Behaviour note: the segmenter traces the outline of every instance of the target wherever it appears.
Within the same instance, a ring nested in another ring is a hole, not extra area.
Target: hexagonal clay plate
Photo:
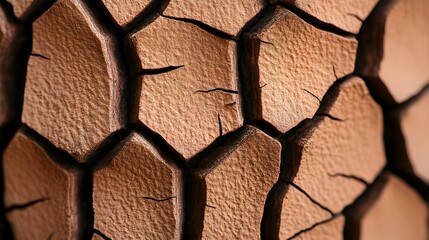
[[[140,135],[133,133],[122,148],[109,165],[94,174],[94,194],[95,228],[112,239],[177,239],[179,227],[178,223],[177,188],[177,171],[163,160],[157,151]]]
[[[31,57],[29,62],[27,80],[24,100],[23,121],[51,141],[58,147],[67,151],[79,160],[82,160],[82,156],[109,134],[110,130],[116,130],[117,126],[110,123],[110,97],[112,85],[102,51],[100,41],[91,30],[87,22],[71,1],[65,0],[58,2],[48,11],[37,20],[33,25],[34,34],[33,53],[42,55]]]
[[[212,35],[191,24],[161,17],[133,37],[141,60],[143,69],[157,69],[172,66],[180,67],[164,73],[152,75],[143,75],[140,104],[139,119],[150,128],[159,133],[174,147],[186,157],[190,157],[213,141],[219,134],[219,130],[217,114],[220,115],[224,133],[239,127],[240,120],[237,107],[238,95],[224,91],[196,92],[220,88],[232,90],[236,89],[233,51],[234,47],[233,42],[222,39]]]
[[[262,108],[263,118],[272,124],[281,131],[285,132],[306,118],[311,118],[319,106],[319,101],[336,78],[335,74],[340,77],[353,71],[355,59],[355,53],[357,44],[355,40],[342,37],[318,29],[305,22],[294,14],[284,9],[279,9],[277,20],[261,36],[262,40],[271,44],[261,43],[259,60],[260,74],[260,85],[265,85],[262,89]]]
[[[386,23],[386,28],[384,38],[384,56],[380,68],[380,77],[387,86],[389,90],[397,101],[401,102],[417,92],[424,84],[429,83],[429,53],[429,22],[427,16],[429,16],[429,1],[425,0],[416,0],[412,1],[404,0],[398,0],[389,13]]]
[[[375,240],[384,239],[397,240],[408,239],[421,240],[428,239],[429,234],[427,225],[428,213],[428,209],[426,204],[412,188],[400,179],[393,175],[389,175],[387,184],[384,187],[381,194],[374,204],[364,216],[361,222],[361,231],[360,235],[362,240]]]
[[[5,186],[5,203],[6,207],[10,207],[14,205],[21,205],[32,202],[31,205],[23,209],[16,209],[7,213],[7,217],[12,226],[15,239],[61,239],[68,238],[70,234],[70,205],[68,196],[69,186],[68,174],[59,168],[50,158],[45,151],[32,140],[23,134],[19,132],[14,138],[6,150],[3,158]]]
[[[304,191],[300,192],[290,186],[283,203],[281,226],[289,226],[281,232],[281,237],[289,237],[295,233],[342,211],[344,207],[352,203],[366,188],[368,183],[371,183],[383,168],[386,162],[383,141],[383,121],[381,108],[373,101],[363,81],[358,78],[352,78],[336,86],[332,93],[333,104],[327,112],[317,115],[312,119],[313,123],[299,130],[296,141],[302,148],[302,154],[299,169],[293,182]],[[296,203],[293,199],[304,199],[303,192],[322,205],[324,209],[307,200]],[[314,208],[319,208],[317,212]]]
[[[268,193],[278,179],[280,164],[280,144],[276,141],[258,130],[252,129],[253,133],[230,155],[225,159],[211,172],[206,176],[207,194],[207,206],[205,211],[203,235],[203,239],[258,239],[260,235],[260,225],[264,208],[264,204],[267,197]]]

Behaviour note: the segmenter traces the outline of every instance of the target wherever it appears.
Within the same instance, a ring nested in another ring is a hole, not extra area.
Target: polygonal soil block
[[[16,209],[7,213],[7,217],[12,226],[14,233],[15,239],[68,239],[70,232],[70,215],[68,195],[69,182],[67,173],[60,169],[50,158],[45,151],[38,146],[35,142],[19,132],[14,138],[6,150],[3,158],[5,186],[5,193],[4,197],[6,207],[24,204],[34,201],[40,200],[29,207],[22,209]]]
[[[127,23],[140,13],[150,2],[153,2],[150,0],[129,0],[125,1],[121,0],[102,0],[109,11],[116,20],[118,23],[122,25]]]
[[[294,5],[308,13],[325,22],[330,23],[340,28],[354,33],[358,33],[362,24],[362,20],[366,19],[366,18],[372,10],[378,1],[376,0],[325,0],[321,1],[307,0],[268,0],[272,2],[288,3]]]
[[[191,24],[160,17],[153,23],[133,37],[141,60],[143,69],[151,69],[172,66],[184,66],[175,70],[160,74],[143,76],[143,81],[141,94],[139,119],[153,130],[159,133],[175,148],[186,157],[190,157],[213,141],[219,135],[217,115],[219,112],[224,133],[239,127],[240,121],[237,108],[237,94],[217,91],[207,93],[195,92],[199,90],[208,90],[216,88],[236,89],[233,51],[234,47],[233,42],[221,39],[206,32]]]
[[[163,160],[157,151],[142,137],[134,133],[108,166],[94,174],[94,194],[95,227],[112,239],[178,239],[178,227],[177,198],[177,171]]]
[[[271,44],[261,44],[259,60],[260,74],[260,85],[265,85],[262,89],[262,106],[263,118],[272,124],[281,131],[285,132],[306,118],[311,118],[319,106],[319,102],[317,98],[321,99],[329,87],[336,79],[335,73],[340,77],[353,71],[355,59],[355,53],[357,44],[355,40],[346,38],[322,31],[306,23],[294,14],[283,9],[279,13],[278,20],[263,33],[262,39]]]
[[[373,181],[385,164],[385,158],[382,134],[383,130],[381,109],[372,99],[363,81],[358,78],[351,78],[339,86],[339,94],[328,113],[332,116],[342,120],[336,120],[321,116],[316,116],[313,120],[315,125],[308,129],[310,135],[298,140],[304,142],[299,170],[293,181],[315,200],[335,213],[340,213],[345,207],[353,202],[366,188],[365,184],[361,182],[346,176],[352,176],[360,178],[369,183]],[[297,191],[288,190],[284,200],[282,212],[282,225],[287,225],[291,222],[301,222],[295,226],[293,224],[283,231],[286,237],[293,233],[310,226],[314,223],[326,219],[326,214],[319,210],[319,214],[307,214],[309,202],[295,203],[287,199],[296,199]]]
[[[429,1],[425,0],[416,0],[412,1],[406,0],[398,0],[388,14],[384,39],[384,56],[380,68],[380,76],[388,88],[391,93],[398,102],[401,102],[417,92],[424,84],[429,83],[429,51],[429,23],[428,19],[429,13]]]
[[[280,144],[276,141],[258,130],[254,129],[252,134],[229,156],[225,159],[211,172],[206,176],[207,194],[207,205],[210,206],[205,208],[203,239],[258,239],[260,235],[260,225],[263,213],[265,200],[268,193],[278,179],[280,163]]]
[[[200,21],[224,32],[226,32],[232,35],[236,35],[243,26],[262,8],[262,1],[256,0],[239,0],[235,1],[225,0],[189,1],[175,0],[171,0],[168,7],[165,10],[164,14],[177,17],[194,19]]]
[[[426,204],[414,190],[402,180],[393,175],[389,175],[387,184],[384,187],[381,194],[374,204],[370,208],[361,221],[361,231],[360,235],[362,240],[377,240],[381,239],[398,240],[406,239],[421,240],[428,239],[428,209]]]
[[[30,56],[24,102],[23,121],[51,141],[58,147],[63,149],[70,153],[79,160],[96,144],[109,134],[110,130],[116,130],[118,126],[112,123],[110,117],[110,99],[112,83],[108,76],[107,69],[99,39],[90,29],[87,22],[71,1],[63,0],[58,2],[48,11],[37,20],[33,25],[34,32],[33,53],[41,54],[45,57]]]
[[[416,102],[415,102],[404,111],[401,120],[401,127],[405,138],[408,154],[413,167],[416,174],[427,182],[429,183],[429,91],[428,91]]]

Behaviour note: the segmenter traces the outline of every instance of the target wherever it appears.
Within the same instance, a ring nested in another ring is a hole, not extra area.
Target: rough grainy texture
[[[291,12],[284,9],[283,16],[263,33],[262,39],[272,44],[262,44],[259,57],[260,77],[260,86],[266,85],[262,89],[262,104],[263,118],[271,123],[283,132],[290,129],[305,118],[310,118],[318,108],[319,102],[317,98],[312,96],[308,91],[321,98],[332,83],[336,80],[335,73],[340,77],[353,71],[356,47],[356,41],[322,31],[306,23]],[[309,44],[301,44],[305,41]]]
[[[281,218],[280,223],[279,239],[287,239],[300,231],[300,230],[305,229],[311,226],[315,223],[328,219],[332,217],[330,213],[322,209],[308,199],[303,193],[292,187],[289,187],[287,194],[283,201]]]
[[[429,183],[429,91],[427,91],[425,95],[407,109],[405,110],[401,120],[401,124],[406,142],[407,147],[411,162],[414,168],[414,171],[422,178]]]
[[[204,220],[203,239],[257,239],[259,235],[259,227],[262,217],[265,199],[267,194],[277,179],[279,174],[280,160],[280,144],[263,133],[257,130],[240,146],[206,177],[207,191],[207,204],[215,208],[206,207]]]
[[[386,31],[384,39],[384,55],[380,71],[380,76],[390,91],[397,101],[401,102],[409,97],[419,90],[425,83],[429,83],[429,51],[429,22],[427,18],[429,15],[429,1],[425,0],[417,0],[413,1],[405,0],[398,0],[398,2],[393,8],[388,17],[386,24]]]
[[[69,211],[68,190],[69,186],[67,173],[54,164],[44,151],[34,142],[19,132],[12,141],[4,155],[4,164],[6,184],[5,189],[5,202],[6,206],[10,206],[22,204],[41,199],[47,199],[20,211],[19,209],[9,212],[7,216],[12,225],[17,240],[24,239],[47,239],[52,234],[52,239],[64,239],[63,236],[68,236],[69,232]]]
[[[114,239],[177,239],[178,229],[177,202],[177,193],[176,186],[177,176],[176,171],[165,162],[154,148],[143,138],[133,133],[128,141],[109,166],[94,174],[94,193],[95,227],[108,236]]]
[[[311,239],[428,239],[428,201],[429,197],[428,128],[429,85],[421,89],[429,80],[429,2],[424,0],[208,0],[9,0],[0,2],[0,240],[43,239],[184,239]]]
[[[427,206],[415,191],[408,185],[400,179],[390,174],[387,184],[382,191],[381,195],[362,220],[362,224],[361,239],[366,240],[388,239],[395,240],[408,239],[423,240],[428,238],[428,229],[427,225],[428,217],[428,210]]]
[[[334,212],[339,212],[347,205],[353,202],[356,197],[365,189],[365,185],[357,181],[338,176],[331,176],[337,174],[353,175],[362,178],[368,182],[372,182],[386,162],[383,145],[382,130],[382,115],[381,110],[372,99],[367,90],[363,81],[357,78],[353,78],[340,85],[340,92],[331,109],[329,114],[343,121],[338,121],[325,117],[316,128],[314,132],[304,147],[301,162],[300,168],[294,182],[301,187],[314,198]]]
[[[139,117],[142,122],[159,133],[174,147],[186,157],[190,157],[210,143],[219,135],[217,114],[220,115],[224,133],[239,127],[240,120],[238,115],[237,102],[238,98],[236,94],[219,91],[204,93],[195,91],[219,88],[236,90],[235,73],[232,66],[234,59],[232,52],[234,47],[233,43],[214,36],[190,24],[160,17],[147,28],[139,33],[134,37],[139,55],[142,60],[142,69],[149,69],[160,68],[170,66],[184,66],[175,70],[157,75],[147,75],[142,78],[143,84],[141,92]]]
[[[248,21],[262,8],[262,0],[238,0],[234,1],[226,0],[216,0],[198,1],[194,0],[190,1],[176,0],[171,0],[169,5],[165,12],[165,14],[177,17],[188,18],[195,19],[232,35],[235,35],[244,25]]]
[[[356,33],[360,31],[359,30],[363,20],[367,17],[377,2],[377,0],[325,0],[321,1],[307,0],[269,0],[272,2],[289,3],[294,2],[294,6],[295,5],[306,12],[313,15],[321,20],[335,25],[345,30]]]
[[[13,5],[15,14],[17,16],[21,16],[22,14],[34,0],[9,0],[9,2]]]
[[[343,239],[343,229],[345,220],[343,216],[341,215],[327,223],[320,225],[316,227],[312,230],[305,233],[304,233],[294,239],[303,240],[338,240]]]
[[[34,56],[30,58],[25,93],[23,116],[23,121],[53,142],[58,147],[66,150],[79,159],[107,135],[110,131],[109,117],[110,111],[110,90],[111,82],[108,77],[106,66],[99,41],[89,27],[87,23],[71,1],[62,0],[55,4],[50,10],[34,23],[34,41],[33,52],[44,56],[50,59]]]
[[[103,0],[104,3],[117,22],[122,25],[129,22],[132,19],[146,7],[151,1],[152,0],[125,0],[127,1],[119,0]]]

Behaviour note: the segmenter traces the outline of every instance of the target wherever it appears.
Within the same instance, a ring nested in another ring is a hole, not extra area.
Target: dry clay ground
[[[276,0],[210,0],[206,1],[186,0],[9,0],[0,2],[1,35],[0,62],[0,150],[2,154],[1,217],[3,240],[13,236],[17,239],[319,239],[428,239],[429,147],[429,1],[425,0]]]

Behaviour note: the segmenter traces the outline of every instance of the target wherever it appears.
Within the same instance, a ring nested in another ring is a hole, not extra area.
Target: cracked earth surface
[[[212,0],[199,2],[192,0],[12,0],[0,2],[0,149],[2,164],[0,171],[0,239],[327,239],[428,239],[429,161],[429,53],[429,2],[424,0],[331,0],[322,2],[303,0]]]

